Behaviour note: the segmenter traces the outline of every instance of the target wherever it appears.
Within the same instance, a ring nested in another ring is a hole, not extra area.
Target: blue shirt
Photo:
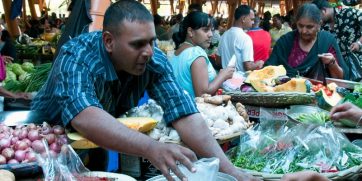
[[[65,126],[78,114],[87,107],[94,106],[103,109],[116,117],[135,106],[146,90],[151,98],[155,99],[161,106],[164,110],[164,118],[167,124],[177,119],[190,114],[198,112],[195,104],[192,98],[183,92],[181,87],[176,83],[171,67],[165,55],[157,48],[154,49],[154,54],[149,64],[147,64],[145,73],[140,76],[134,76],[124,72],[116,72],[108,55],[103,44],[101,32],[94,32],[83,34],[69,41],[63,45],[54,63],[46,83],[38,93],[32,103],[32,110],[40,110],[48,114],[54,123],[61,120]]]
[[[208,71],[209,82],[213,81],[216,76],[216,72],[209,60],[205,50],[198,46],[194,46],[196,47],[191,47],[184,50],[178,55],[173,56],[171,62],[177,82],[193,97],[195,97],[195,96],[192,79],[191,68],[192,63],[198,58],[200,57],[204,57],[206,61],[207,65],[207,67],[205,67]]]

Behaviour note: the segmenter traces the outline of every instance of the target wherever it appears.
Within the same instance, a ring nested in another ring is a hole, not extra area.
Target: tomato
[[[316,86],[313,86],[312,89],[313,92],[316,92],[320,89]]]
[[[324,90],[327,96],[331,96],[332,94],[332,92],[328,89],[326,89]]]

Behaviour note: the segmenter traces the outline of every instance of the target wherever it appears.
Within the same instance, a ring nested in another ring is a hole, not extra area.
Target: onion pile
[[[67,138],[65,134],[64,128],[58,125],[52,127],[45,122],[41,125],[30,124],[28,125],[20,125],[13,128],[7,126],[0,122],[0,164],[8,164],[21,163],[36,162],[36,153],[44,154],[45,150],[44,145],[41,140],[45,138],[48,144],[49,150],[52,154],[56,154],[60,153],[62,145],[67,144]]]

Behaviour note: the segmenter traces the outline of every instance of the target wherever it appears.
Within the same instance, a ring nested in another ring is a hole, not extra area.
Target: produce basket
[[[229,95],[231,96],[231,100],[234,102],[241,102],[242,104],[254,106],[271,107],[283,107],[291,105],[296,105],[311,104],[315,103],[315,97],[314,93],[289,92],[248,92],[233,91],[229,92],[225,92],[224,94]]]

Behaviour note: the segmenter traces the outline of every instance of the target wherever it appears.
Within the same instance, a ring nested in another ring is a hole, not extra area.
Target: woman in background
[[[196,11],[188,14],[184,19],[180,25],[179,32],[173,35],[173,39],[176,45],[176,49],[174,57],[171,60],[171,64],[177,81],[192,97],[199,96],[203,94],[215,94],[225,80],[231,78],[235,69],[234,67],[229,67],[225,69],[221,69],[218,75],[209,60],[205,50],[210,46],[212,35],[212,25],[211,18],[205,13]]]
[[[288,76],[293,77],[299,75],[314,79],[323,80],[324,77],[329,77],[341,79],[348,77],[347,67],[344,61],[337,43],[333,35],[325,31],[320,31],[321,14],[318,8],[314,4],[308,3],[304,3],[298,10],[296,17],[297,30],[287,33],[278,40],[269,59],[267,60],[266,65],[282,65],[286,68]]]

